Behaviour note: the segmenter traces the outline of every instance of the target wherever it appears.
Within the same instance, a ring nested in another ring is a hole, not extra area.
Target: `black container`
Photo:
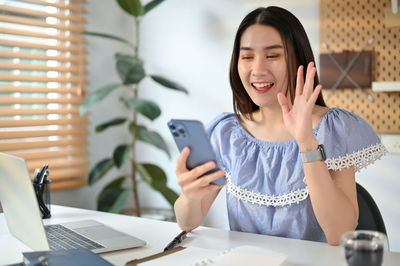
[[[39,207],[40,210],[42,215],[42,219],[50,218],[51,216],[50,191],[51,180],[46,180],[45,182],[41,184],[35,183],[33,181],[33,185],[34,189],[37,199]]]
[[[377,246],[373,248],[369,247],[356,247],[356,248],[351,245],[347,246],[345,246],[345,254],[346,260],[349,266],[378,266],[382,265],[383,260],[384,250],[383,246],[381,246],[377,245]]]
[[[384,252],[388,249],[387,238],[385,234],[375,231],[360,230],[356,231],[347,232],[343,234],[340,240],[340,245],[344,247],[345,257],[346,261],[349,266],[381,266],[383,262]]]

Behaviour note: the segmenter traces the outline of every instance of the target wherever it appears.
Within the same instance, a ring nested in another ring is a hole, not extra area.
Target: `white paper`
[[[169,265],[180,266],[184,266],[193,265],[197,261],[199,261],[205,258],[212,257],[217,257],[220,252],[219,250],[215,250],[196,247],[191,246],[184,249],[165,256],[142,263],[137,265],[144,266],[162,266]]]
[[[252,246],[239,246],[241,247],[234,248],[227,252],[222,254],[214,259],[212,265],[218,266],[227,265],[235,266],[244,265],[258,266],[265,265],[271,266],[280,265],[287,257],[287,255],[273,251],[263,248]]]
[[[265,265],[272,266],[279,265],[287,258],[286,254],[279,253],[271,250],[254,246],[242,246],[223,251],[195,247],[188,247],[183,250],[146,262],[138,264],[145,266],[162,266],[167,265],[186,266],[190,265],[197,266],[213,265],[214,266],[239,266],[247,265],[252,266]]]

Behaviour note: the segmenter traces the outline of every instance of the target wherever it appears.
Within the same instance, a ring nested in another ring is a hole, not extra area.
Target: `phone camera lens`
[[[176,137],[180,136],[178,135],[180,134],[175,131],[173,133],[173,135]]]
[[[177,130],[182,134],[186,133],[185,132],[183,128],[181,128]]]
[[[169,125],[170,129],[175,130],[177,128],[172,124]]]

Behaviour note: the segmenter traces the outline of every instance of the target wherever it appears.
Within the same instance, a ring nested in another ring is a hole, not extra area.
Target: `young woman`
[[[190,231],[201,224],[222,186],[208,184],[214,180],[225,175],[227,179],[227,227],[231,230],[326,242],[336,245],[343,233],[356,228],[358,217],[358,208],[354,173],[382,156],[387,151],[373,130],[364,120],[349,112],[335,108],[327,108],[322,97],[311,48],[304,29],[296,17],[287,10],[277,7],[255,9],[242,20],[236,35],[230,69],[230,81],[233,93],[233,103],[235,114],[224,113],[216,117],[208,126],[211,141],[220,162],[224,169],[201,178],[197,178],[215,167],[215,162],[209,162],[189,171],[186,167],[186,160],[190,153],[189,148],[185,148],[178,158],[176,172],[182,192],[175,204],[175,211],[178,223],[183,230]]]

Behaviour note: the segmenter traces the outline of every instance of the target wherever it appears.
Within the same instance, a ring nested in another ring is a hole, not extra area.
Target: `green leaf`
[[[148,100],[145,100],[134,98],[130,99],[129,99],[124,102],[126,107],[130,110],[141,114],[152,120],[153,120],[158,117],[161,113],[160,109],[156,103]]]
[[[89,31],[85,31],[81,33],[81,34],[98,37],[110,39],[122,42],[123,43],[127,44],[132,47],[134,47],[132,43],[129,41],[120,37],[113,35],[105,33],[95,32]]]
[[[155,7],[164,1],[165,0],[154,0],[148,3],[144,6],[144,14],[148,13],[150,11]]]
[[[165,87],[176,90],[183,92],[187,94],[188,94],[188,92],[185,88],[178,84],[163,77],[156,75],[150,75],[151,78],[156,82]]]
[[[165,151],[169,158],[171,158],[168,148],[165,142],[161,136],[161,135],[154,131],[152,131],[148,130],[145,126],[139,125],[138,124],[136,135],[137,139],[152,145],[164,151]],[[129,127],[132,133],[132,130],[134,125],[132,122]]]
[[[140,59],[134,58],[136,57],[129,55],[125,55],[117,54],[115,55],[116,61],[116,66],[119,76],[123,82],[123,84],[135,84],[141,81],[145,76],[145,72],[143,67],[143,63]]]
[[[117,0],[117,1],[121,8],[129,14],[134,16],[135,18],[144,14],[144,10],[140,0]]]
[[[114,150],[113,155],[113,160],[116,166],[119,168],[124,164],[129,157],[132,146],[131,144],[123,144],[121,145],[120,145]]]
[[[110,158],[106,158],[97,163],[90,172],[89,175],[88,181],[89,185],[92,185],[103,177],[114,165],[114,163],[112,159]]]
[[[103,189],[100,193],[97,199],[97,209],[100,211],[104,211],[108,212],[119,213],[124,207],[128,197],[130,193],[130,189],[126,189],[122,188],[122,184],[126,177],[121,177],[111,182],[105,187]]]
[[[142,164],[136,163],[136,168],[139,173],[144,181],[154,189],[160,192],[169,203],[173,206],[173,205],[178,197],[178,195],[166,185],[167,181],[166,175],[162,169],[156,165],[152,164]]]
[[[121,8],[122,9],[130,15],[132,15],[131,10],[132,9],[130,5],[130,1],[128,0],[117,0],[117,2]]]
[[[111,120],[96,126],[95,131],[97,132],[101,132],[108,128],[108,127],[115,126],[122,124],[126,121],[126,118],[115,118]]]
[[[106,97],[113,91],[117,88],[121,86],[121,84],[111,84],[103,87],[89,94],[83,103],[80,108],[80,114],[83,115],[94,105],[100,102]]]
[[[121,176],[117,178],[106,185],[103,189],[103,191],[109,188],[114,187],[122,188],[122,185],[126,178],[126,176]]]

